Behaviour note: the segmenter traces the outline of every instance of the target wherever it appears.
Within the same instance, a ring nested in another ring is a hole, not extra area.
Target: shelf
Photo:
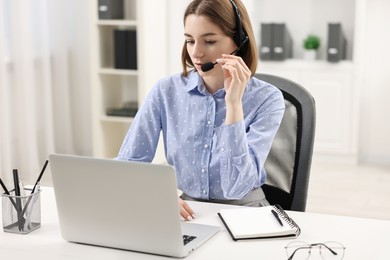
[[[136,27],[137,25],[137,21],[133,20],[98,20],[97,23],[97,25],[102,26],[123,26]]]
[[[356,40],[356,18],[359,17],[356,12],[359,0],[345,0],[341,1],[333,0],[303,0],[299,1],[281,0],[246,0],[251,6],[250,12],[257,42],[261,45],[261,23],[285,23],[293,42],[293,57],[298,58],[304,58],[303,40],[310,34],[317,35],[320,39],[320,46],[317,53],[317,57],[326,60],[327,56],[328,28],[328,23],[341,23],[344,35],[347,39],[346,60],[354,61],[355,57],[353,57]],[[296,15],[298,14],[306,14],[304,15]],[[280,8],[282,6],[285,8]]]
[[[135,118],[131,117],[127,117],[113,116],[111,116],[104,115],[100,117],[101,122],[114,123],[126,123],[130,124],[133,120]]]
[[[332,69],[337,68],[337,70],[350,70],[354,65],[353,61],[348,60],[344,60],[334,63],[323,60],[314,60],[294,59],[289,59],[282,61],[265,61],[259,60],[258,71],[260,74],[263,68],[268,68],[291,69],[304,69],[308,70],[317,69]]]
[[[138,76],[138,71],[136,70],[127,70],[123,69],[107,68],[100,68],[99,71],[100,74],[109,75],[115,75],[132,76]]]

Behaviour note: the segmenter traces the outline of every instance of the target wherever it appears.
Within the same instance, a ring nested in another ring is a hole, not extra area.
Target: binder
[[[276,60],[281,61],[290,58],[292,58],[292,39],[289,33],[285,24],[283,23],[275,23],[273,26],[273,60]]]
[[[234,241],[249,239],[282,238],[294,238],[300,235],[301,231],[300,227],[297,224],[283,209],[280,205],[272,205],[274,206],[254,207],[245,207],[225,209],[221,209],[218,213],[218,215]]]
[[[260,59],[263,60],[272,60],[272,50],[273,46],[272,42],[273,38],[272,33],[272,29],[273,25],[270,23],[262,23],[261,26],[261,43],[259,52],[260,54]]]
[[[128,69],[137,70],[137,59],[136,30],[127,30],[115,29],[114,32],[114,67],[118,69]]]
[[[341,23],[329,23],[328,26],[328,41],[327,56],[327,60],[330,62],[337,62],[341,60],[346,59],[346,49],[347,41],[344,35]]]
[[[99,19],[122,19],[124,18],[124,14],[123,12],[124,8],[123,4],[123,0],[99,0],[98,3],[98,15]]]
[[[292,49],[293,45],[293,41],[285,23],[261,23],[261,42],[259,51],[261,60],[271,60],[282,61],[286,59],[292,58],[293,53]]]

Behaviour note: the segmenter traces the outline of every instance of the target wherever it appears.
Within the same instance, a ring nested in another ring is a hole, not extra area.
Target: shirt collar
[[[196,89],[199,93],[205,94],[206,91],[205,86],[203,80],[198,73],[194,70],[192,71],[190,71],[188,75],[188,79],[185,89],[189,92]]]
[[[188,76],[188,80],[186,85],[185,88],[188,92],[195,90],[204,95],[210,95],[210,94],[206,89],[204,82],[200,75],[194,70],[193,70],[189,72]],[[215,93],[214,96],[218,97],[220,96],[224,97],[225,95],[225,90],[222,88]]]

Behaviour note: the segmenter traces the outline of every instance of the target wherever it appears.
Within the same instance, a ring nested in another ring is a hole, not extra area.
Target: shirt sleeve
[[[154,158],[160,135],[161,127],[161,120],[160,105],[158,91],[158,85],[156,85],[147,96],[143,104],[138,111],[124,139],[118,155],[116,159],[125,160],[151,162]]]
[[[285,109],[284,99],[280,91],[277,90],[265,100],[256,113],[251,122],[247,123],[243,121],[228,125],[221,126],[216,131],[216,148],[221,159],[220,162],[221,184],[224,195],[226,199],[242,199],[253,189],[262,185],[266,179],[264,164],[270,150],[273,139],[280,125]]]

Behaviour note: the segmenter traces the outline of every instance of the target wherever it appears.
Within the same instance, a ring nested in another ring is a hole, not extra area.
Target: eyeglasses
[[[302,241],[295,241],[291,242],[285,247],[288,259],[289,260],[304,260],[309,259],[311,255],[311,251],[313,247],[318,247],[320,255],[321,255],[322,259],[327,260],[342,260],[344,256],[345,247],[341,243],[332,241],[321,243],[316,243],[310,244],[306,242]]]

